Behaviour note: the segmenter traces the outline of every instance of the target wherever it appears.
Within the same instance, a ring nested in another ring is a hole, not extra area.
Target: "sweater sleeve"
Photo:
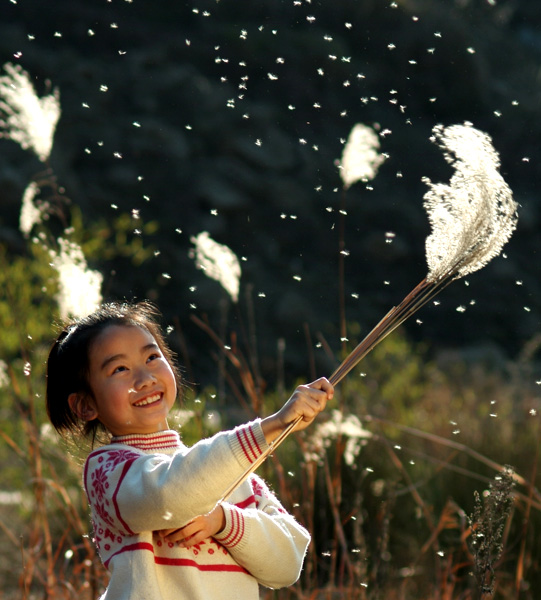
[[[305,555],[310,539],[308,531],[295,520],[284,508],[262,479],[254,474],[249,480],[256,502],[256,508],[243,508],[226,502],[222,503],[226,521],[224,530],[213,537],[220,543],[225,546],[238,563],[245,568],[264,586],[275,589],[291,585],[297,581],[300,575]]]
[[[115,529],[122,534],[132,535],[136,533],[183,526],[192,519],[211,510],[231,483],[256,459],[267,446],[258,420],[227,432],[222,432],[208,439],[200,441],[191,448],[183,447],[172,455],[160,454],[145,454],[127,446],[113,445],[97,450],[89,456],[85,469],[85,487],[93,512],[111,529]]]

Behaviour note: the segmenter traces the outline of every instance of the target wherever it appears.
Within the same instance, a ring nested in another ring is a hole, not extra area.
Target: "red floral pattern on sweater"
[[[110,551],[111,545],[106,541],[121,543],[122,539],[132,533],[119,526],[114,514],[115,507],[111,505],[110,494],[110,474],[117,466],[123,463],[131,463],[141,455],[128,449],[106,451],[98,455],[97,461],[99,466],[90,473],[90,482],[85,476],[85,482],[87,486],[87,494],[90,502],[94,509],[94,515],[92,520],[94,532],[94,541],[99,551],[103,550]]]

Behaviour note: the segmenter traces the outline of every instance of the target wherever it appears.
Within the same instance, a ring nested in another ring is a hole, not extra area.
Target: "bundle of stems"
[[[385,316],[342,362],[329,377],[330,382],[334,387],[379,343],[414,313],[436,295],[442,289],[452,281],[452,275],[437,282],[428,281],[426,277],[408,294],[400,304],[390,310]],[[250,467],[236,480],[232,484],[223,495],[220,502],[226,498],[252,473],[264,462],[289,435],[299,423],[302,417],[298,417],[279,435]]]
[[[516,227],[517,219],[517,205],[513,199],[511,191],[499,173],[499,158],[488,135],[475,129],[470,123],[446,127],[435,126],[433,140],[443,149],[445,158],[456,170],[448,185],[432,183],[425,178],[429,190],[424,197],[424,204],[433,230],[426,242],[426,253],[429,270],[427,275],[397,306],[393,307],[343,361],[328,379],[335,386],[380,342],[454,280],[477,271],[498,255]],[[222,500],[226,498],[253,472],[261,465],[295,428],[302,418],[294,420],[267,449],[224,493]]]

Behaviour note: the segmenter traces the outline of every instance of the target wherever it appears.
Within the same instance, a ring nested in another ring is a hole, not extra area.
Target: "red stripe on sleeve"
[[[246,457],[250,463],[254,462],[255,458],[247,441],[244,430],[241,429],[236,432],[237,438]]]
[[[254,432],[252,428],[250,428],[249,431],[249,433],[252,439],[258,455],[262,454],[262,451],[258,443]]]
[[[236,434],[243,451],[250,462],[254,462],[262,453],[261,447],[259,445],[255,434],[251,426],[247,425],[237,429]]]
[[[236,509],[231,509],[231,517],[232,523],[231,530],[228,536],[224,539],[219,542],[225,546],[230,548],[236,546],[241,540],[244,534],[245,525],[244,521],[244,517],[241,511]]]

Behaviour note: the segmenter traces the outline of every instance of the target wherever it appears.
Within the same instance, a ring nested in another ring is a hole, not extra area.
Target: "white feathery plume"
[[[434,136],[430,139],[443,148],[445,160],[455,168],[449,184],[434,184],[427,178],[423,179],[430,189],[424,196],[424,204],[433,231],[426,240],[426,254],[429,271],[427,278],[430,282],[439,280],[451,271],[455,272],[454,278],[462,277],[478,270],[499,254],[517,226],[517,206],[511,190],[499,172],[500,161],[489,136],[467,123],[444,128],[441,124],[433,129]]]
[[[40,209],[35,205],[33,201],[41,189],[35,182],[31,182],[27,187],[23,195],[19,223],[19,229],[25,236],[29,235],[34,225],[40,222],[42,214]]]
[[[59,279],[59,290],[57,297],[61,318],[85,316],[98,308],[102,301],[101,288],[103,278],[100,272],[89,269],[82,250],[78,245],[62,238],[58,238],[59,252],[52,250],[52,265],[58,273]]]
[[[386,157],[379,153],[380,144],[379,137],[373,129],[363,124],[359,123],[352,128],[343,151],[340,166],[340,174],[343,184],[344,189],[348,189],[351,185],[360,180],[364,182],[371,180],[375,177],[380,166],[384,161]]]
[[[218,243],[211,238],[208,232],[203,232],[190,239],[195,245],[195,254],[196,266],[200,269],[204,271],[207,276],[219,282],[236,304],[240,287],[241,268],[237,257],[231,249],[224,245]]]
[[[361,449],[362,441],[373,436],[370,432],[363,428],[361,422],[357,416],[352,414],[345,416],[339,410],[333,410],[330,415],[330,419],[316,427],[309,441],[309,446],[313,448],[314,453],[319,456],[324,449],[330,445],[332,439],[340,437],[346,438],[346,442],[343,456],[347,465],[352,466]]]
[[[61,113],[58,89],[54,89],[52,94],[39,98],[27,72],[23,70],[21,66],[8,63],[4,65],[5,74],[0,77],[0,137],[11,139],[20,145],[24,150],[31,149],[43,163],[48,159],[52,148],[55,129]]]

